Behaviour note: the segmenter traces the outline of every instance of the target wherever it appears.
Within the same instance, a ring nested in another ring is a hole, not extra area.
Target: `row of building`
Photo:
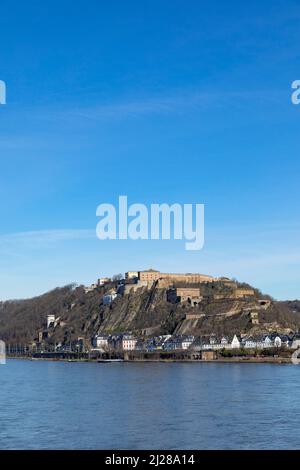
[[[192,335],[165,335],[144,339],[138,338],[129,333],[117,335],[106,335],[100,334],[95,336],[92,343],[95,349],[106,351],[114,349],[128,351],[157,351],[162,350],[166,351],[187,350],[203,351],[210,350],[215,351],[225,349],[255,349],[279,348],[283,347],[287,348],[296,349],[300,346],[300,334],[290,335],[282,335],[275,332],[274,333],[254,336],[250,335],[246,335],[240,336],[235,334],[231,336],[223,336],[219,337],[213,334],[209,336],[196,337]]]

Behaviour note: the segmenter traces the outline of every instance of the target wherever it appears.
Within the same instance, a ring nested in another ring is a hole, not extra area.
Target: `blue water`
[[[107,364],[48,362],[10,360],[6,365],[0,365],[1,404],[0,409],[0,449],[209,449],[300,449],[299,417],[300,411],[300,366],[286,365],[251,364],[143,363],[139,364],[127,363]]]

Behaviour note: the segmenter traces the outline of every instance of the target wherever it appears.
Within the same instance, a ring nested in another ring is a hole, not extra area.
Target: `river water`
[[[107,364],[9,360],[6,365],[0,365],[0,449],[295,449],[300,448],[299,420],[300,414],[300,367],[292,365],[262,364],[170,363],[113,363]]]

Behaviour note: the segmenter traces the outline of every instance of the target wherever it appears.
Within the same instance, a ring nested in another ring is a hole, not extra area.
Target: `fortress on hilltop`
[[[178,282],[191,283],[212,282],[218,279],[211,276],[197,273],[161,273],[160,271],[152,269],[148,269],[143,271],[131,272],[126,273],[125,278],[129,279],[133,277],[137,277],[139,281],[144,282],[151,282],[161,280],[165,280],[168,282]],[[134,274],[134,276],[131,275]]]

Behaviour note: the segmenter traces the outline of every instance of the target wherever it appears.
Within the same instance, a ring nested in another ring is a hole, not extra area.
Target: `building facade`
[[[103,305],[105,305],[106,306],[111,304],[116,297],[117,299],[117,294],[116,292],[112,292],[112,293],[104,295],[102,301],[103,299]]]
[[[106,335],[96,335],[93,339],[93,343],[94,347],[102,349],[107,349],[109,345],[109,337]]]
[[[173,273],[162,273],[159,271],[151,269],[147,270],[138,272],[138,277],[140,281],[144,281],[151,282],[157,281],[159,279],[165,279],[171,282],[199,283],[204,282],[212,282],[216,280],[214,277],[202,274],[197,274],[199,273],[194,274],[190,273],[183,274],[177,273],[179,274]]]
[[[128,280],[135,279],[139,277],[138,275],[138,271],[130,271],[125,273],[125,280]]]
[[[110,278],[106,277],[104,278],[99,278],[98,281],[98,285],[101,286],[102,286],[110,282],[111,280]]]
[[[124,335],[122,339],[122,349],[125,351],[131,351],[135,350],[138,339],[131,335]]]
[[[55,315],[51,314],[49,315],[47,315],[47,328],[51,327],[52,326],[56,326],[56,320]]]

